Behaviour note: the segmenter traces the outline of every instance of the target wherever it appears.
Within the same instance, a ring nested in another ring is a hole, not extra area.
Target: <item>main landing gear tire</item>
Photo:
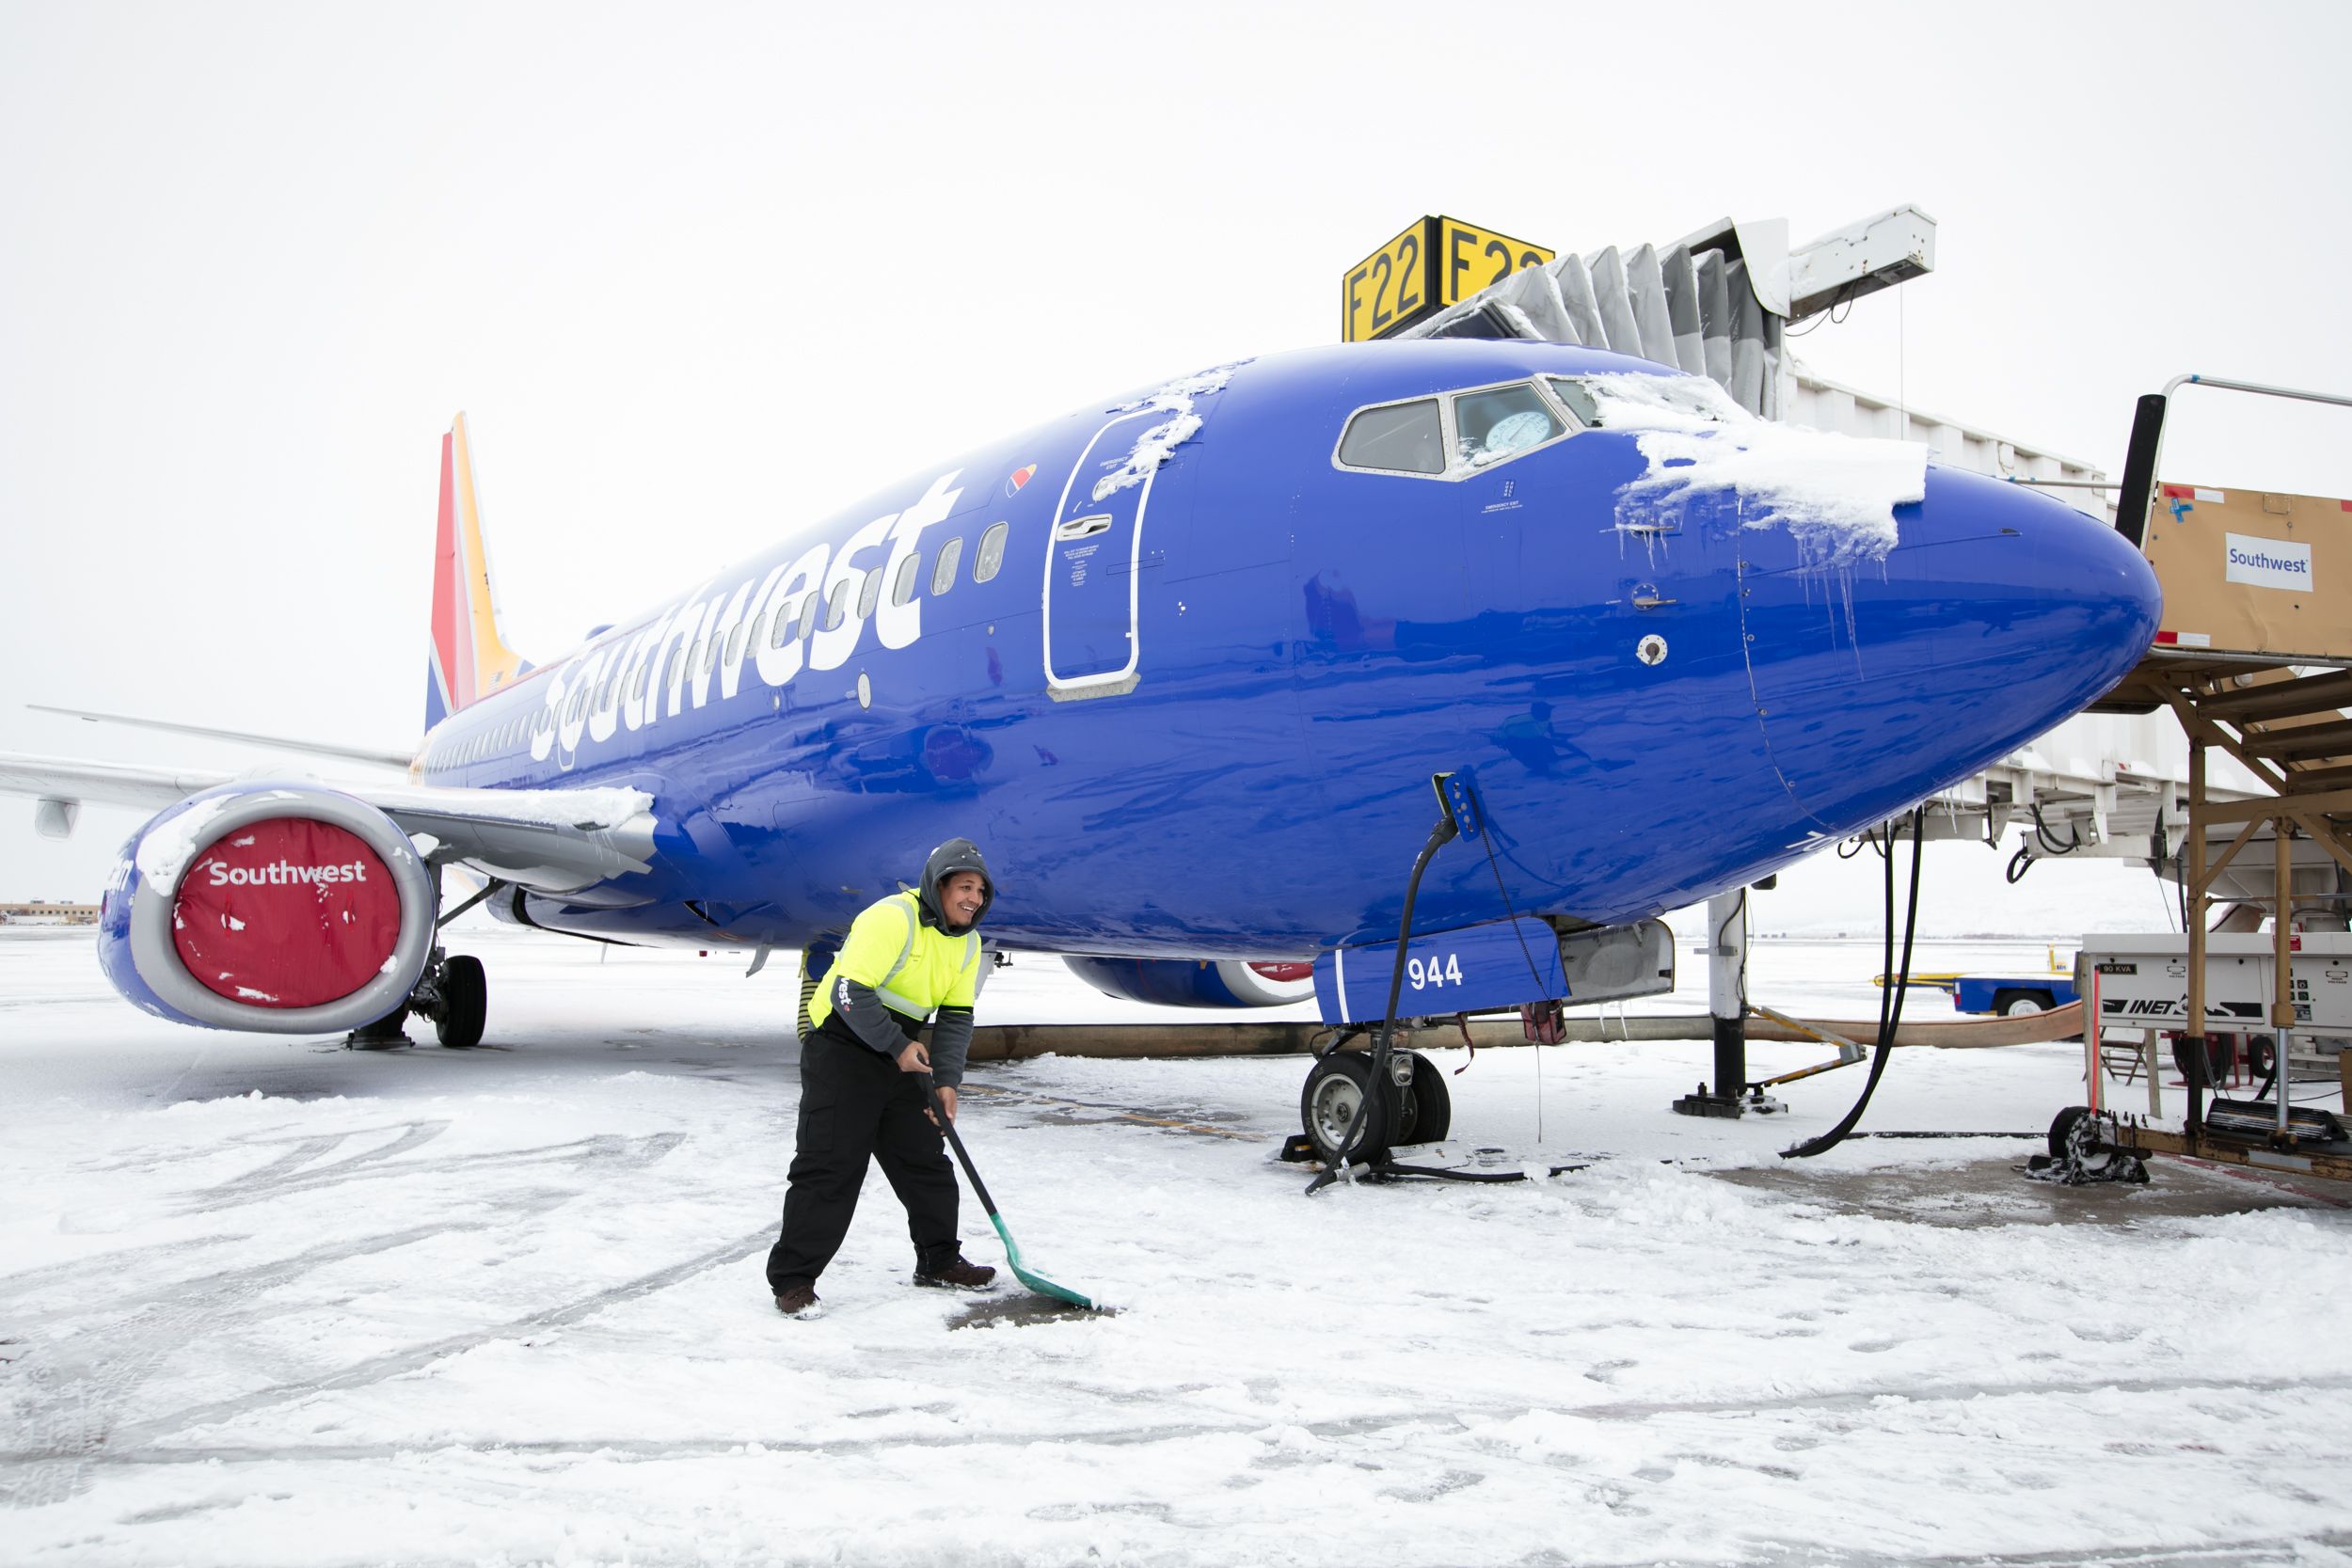
[[[434,1015],[438,1041],[446,1049],[470,1049],[481,1044],[486,1019],[486,979],[480,959],[469,955],[456,955],[444,959],[437,981],[441,1005]]]
[[[1365,1053],[1345,1050],[1332,1052],[1315,1063],[1301,1092],[1302,1129],[1314,1148],[1316,1158],[1328,1166],[1340,1164],[1340,1147],[1368,1092],[1373,1105],[1354,1144],[1347,1149],[1347,1164],[1376,1161],[1402,1139],[1403,1099],[1391,1084],[1373,1084],[1372,1060]]]
[[[2050,1010],[2055,1006],[2055,994],[2046,990],[2010,988],[1997,990],[1993,999],[1993,1012],[2001,1017],[2018,1017],[2035,1015]]]
[[[1395,1142],[1401,1146],[1443,1142],[1450,1131],[1452,1110],[1450,1090],[1442,1071],[1420,1053],[1403,1053],[1412,1065],[1411,1084],[1405,1089],[1401,1113],[1402,1130]]]

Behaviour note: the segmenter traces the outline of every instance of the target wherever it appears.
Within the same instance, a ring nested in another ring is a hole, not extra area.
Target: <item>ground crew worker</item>
[[[918,1075],[932,1075],[945,1114],[952,1120],[965,1064],[982,955],[976,927],[993,897],[993,885],[977,846],[957,837],[930,853],[918,888],[878,900],[859,914],[807,1007],[811,1031],[803,1037],[801,1105],[781,1232],[766,1269],[778,1310],[796,1316],[813,1315],[818,1301],[813,1286],[847,1236],[870,1156],[879,1163],[907,1213],[915,1258],[914,1285],[976,1290],[990,1284],[996,1271],[962,1259],[957,1233],[959,1189]],[[936,1014],[929,1049],[914,1033]]]

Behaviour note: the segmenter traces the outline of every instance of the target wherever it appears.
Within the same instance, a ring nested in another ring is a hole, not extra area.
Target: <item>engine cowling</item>
[[[354,1029],[388,1015],[409,997],[431,958],[437,900],[427,865],[400,828],[383,812],[355,798],[313,784],[240,783],[194,796],[158,815],[126,841],[103,897],[100,926],[101,965],[119,992],[142,1009],[175,1022],[210,1027],[297,1035]]]
[[[1259,1007],[1289,1005],[1313,997],[1312,966],[1305,962],[1197,959],[1152,959],[1065,955],[1064,961],[1073,974],[1106,994],[1122,999],[1163,1006],[1200,1007]]]

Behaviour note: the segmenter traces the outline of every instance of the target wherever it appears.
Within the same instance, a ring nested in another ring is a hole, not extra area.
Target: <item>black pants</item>
[[[848,1233],[870,1157],[878,1160],[907,1214],[919,1268],[946,1267],[960,1255],[957,1229],[959,1192],[941,1132],[930,1122],[918,1076],[901,1071],[894,1059],[818,1032],[803,1044],[796,1153],[791,1164],[780,1238],[770,1255],[766,1272],[771,1288],[816,1279],[829,1264]]]

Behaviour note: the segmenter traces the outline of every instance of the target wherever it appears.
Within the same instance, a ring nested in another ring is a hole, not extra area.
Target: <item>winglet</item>
[[[531,667],[504,644],[501,632],[473,475],[465,415],[459,413],[443,438],[430,634],[430,659],[425,718],[427,729],[523,673]]]

